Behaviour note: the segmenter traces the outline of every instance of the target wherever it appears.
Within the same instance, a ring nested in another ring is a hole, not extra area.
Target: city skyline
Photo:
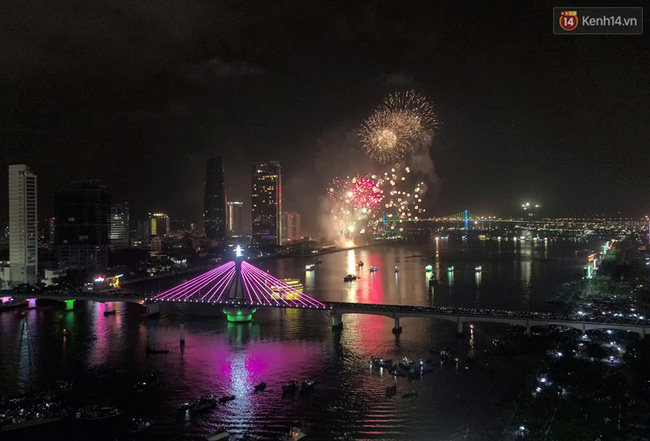
[[[15,17],[11,10],[1,19],[43,31],[1,34],[8,48],[0,75],[7,111],[0,116],[0,140],[5,154],[0,160],[0,182],[10,163],[29,163],[45,183],[38,208],[45,218],[52,213],[53,188],[62,188],[69,180],[102,179],[117,199],[129,201],[134,219],[163,207],[172,217],[180,215],[198,222],[202,209],[202,169],[207,159],[221,153],[227,166],[225,179],[234,199],[249,204],[247,173],[253,163],[277,158],[284,166],[286,205],[299,213],[317,212],[318,199],[333,176],[374,172],[375,163],[364,156],[357,130],[386,93],[413,88],[429,98],[441,124],[428,152],[435,166],[426,200],[429,213],[450,214],[466,208],[486,214],[509,215],[528,199],[540,200],[549,215],[617,214],[639,216],[647,214],[650,198],[643,186],[650,151],[645,146],[650,116],[646,105],[649,49],[626,37],[585,38],[553,35],[550,29],[551,9],[530,5],[416,4],[406,7],[372,4],[338,7],[332,16],[306,6],[244,8],[226,25],[205,28],[198,16],[213,16],[215,6],[192,4],[192,13],[172,5],[167,13],[189,18],[185,28],[165,16],[145,12],[141,30],[120,34],[128,50],[115,52],[111,37],[121,29],[121,22],[107,17],[101,27],[87,27],[94,14],[83,12],[73,24],[65,20],[65,7],[41,6],[51,19],[46,22],[30,9]],[[42,43],[55,36],[67,50],[57,56]],[[119,6],[124,17],[141,16],[137,5]],[[0,220],[8,220],[6,195],[0,191]],[[247,30],[251,22],[258,31],[252,45]],[[304,228],[313,230],[317,222],[304,216]],[[499,32],[485,33],[485,19]],[[155,39],[140,39],[141,32],[160,36]],[[312,27],[296,26],[296,20],[315,23]],[[538,34],[534,43],[519,36]],[[272,27],[263,19],[268,13],[274,17]],[[102,151],[106,160],[97,160],[95,152]],[[24,47],[34,56],[22,57]]]

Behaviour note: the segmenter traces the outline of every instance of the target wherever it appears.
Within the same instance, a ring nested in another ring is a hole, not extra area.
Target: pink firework
[[[379,187],[377,181],[371,176],[361,176],[359,175],[352,180],[353,187],[352,191],[354,196],[353,200],[355,208],[364,208],[371,209],[377,207],[380,203],[383,197],[382,191]]]

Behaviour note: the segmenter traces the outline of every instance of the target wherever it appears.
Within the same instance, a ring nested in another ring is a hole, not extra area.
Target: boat
[[[349,282],[353,281],[357,279],[357,276],[353,274],[348,274],[343,278],[344,282]]]
[[[281,284],[268,285],[271,291],[271,296],[278,299],[282,298],[287,299],[298,299],[301,293],[303,286],[299,279],[287,278],[283,279]]]
[[[316,264],[320,264],[318,265],[322,264],[322,259],[319,258],[316,262]]]
[[[151,370],[144,379],[136,383],[134,387],[135,392],[141,393],[146,391],[156,386],[159,382],[158,374],[155,370]]]
[[[289,393],[294,392],[297,388],[299,383],[295,380],[291,380],[291,381],[282,385],[283,394],[284,393]]]
[[[306,392],[310,390],[314,387],[315,383],[315,380],[311,379],[307,379],[303,381],[300,391],[302,392]]]
[[[104,316],[115,315],[116,313],[117,312],[113,309],[114,310],[104,311],[103,314]]]
[[[370,266],[370,272],[372,273],[377,271],[377,268],[374,266]]]
[[[305,270],[308,271],[314,271],[315,269],[315,264],[309,264],[305,266]]]
[[[229,438],[230,434],[228,431],[224,430],[221,431],[207,437],[207,441],[215,441],[226,440]]]
[[[138,419],[134,418],[131,421],[127,430],[128,433],[138,433],[144,431],[148,429],[152,426],[153,422],[152,420],[145,420],[141,418]]]
[[[394,396],[397,392],[397,386],[396,384],[392,386],[388,386],[387,385],[385,397],[390,397]]]
[[[363,261],[359,261],[358,264],[359,267],[363,267],[364,266],[364,262]]]
[[[482,271],[482,267],[483,266],[479,265],[475,267],[475,272],[480,272]]]
[[[394,273],[399,273],[400,271],[400,270],[399,266],[395,266],[394,271],[396,272]]]
[[[71,331],[68,330],[64,328],[62,332],[62,334],[64,337],[68,337],[72,335]]]
[[[217,401],[216,397],[212,394],[205,394],[198,399],[191,402],[189,404],[186,408],[185,411],[191,414],[197,414],[209,410],[213,409],[217,405]],[[187,403],[185,403],[180,406],[183,406]]]
[[[431,272],[433,271],[433,267],[432,265],[428,265],[425,267],[425,271],[427,272]]]
[[[54,410],[44,410],[42,405],[54,404],[52,403],[43,403],[36,411],[31,411],[25,414],[18,415],[4,414],[0,417],[0,432],[6,432],[56,422],[62,420],[68,416],[69,412],[69,408],[62,408]]]
[[[406,357],[404,357],[398,364],[399,367],[403,369],[410,369],[413,367],[414,363],[414,361],[410,360]]]
[[[377,357],[371,357],[371,359],[370,363],[371,367],[380,368],[390,369],[394,366],[392,359],[384,360],[383,358]]]
[[[315,380],[311,379],[307,379],[303,381],[300,391],[302,392],[306,392],[312,389],[315,385]]]
[[[7,399],[0,401],[0,408],[13,407],[24,403],[28,403],[48,401],[53,401],[72,390],[74,384],[62,380],[58,380],[53,387],[47,389],[31,391],[23,394],[7,398]]]
[[[447,272],[453,272],[454,270],[454,266],[448,266],[447,268]]]
[[[308,436],[303,432],[302,433],[302,429],[296,426],[294,426],[289,429],[288,433],[283,436],[280,440],[287,441],[295,441],[304,439]]]
[[[267,385],[267,383],[266,382],[262,382],[254,386],[254,390],[255,392],[264,391]]]
[[[85,407],[78,409],[75,415],[76,419],[83,420],[101,420],[113,418],[120,416],[123,412],[122,409],[117,408],[112,406],[108,406],[99,404],[96,404]]]
[[[155,347],[155,344],[153,347],[148,344],[150,343],[147,343],[146,349],[146,353],[155,354],[165,354],[169,353],[169,350],[165,348],[166,349],[159,349]]]
[[[413,390],[411,391],[406,393],[401,396],[404,398],[408,398],[412,397],[417,396],[417,391]]]
[[[219,403],[223,403],[221,404],[234,400],[236,397],[233,395],[227,395],[219,398]]]

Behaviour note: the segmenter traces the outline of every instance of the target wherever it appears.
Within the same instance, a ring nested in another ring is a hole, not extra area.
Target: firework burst
[[[397,230],[402,231],[401,222],[408,220],[419,220],[421,215],[425,210],[422,206],[422,199],[425,191],[424,182],[412,182],[413,178],[409,167],[402,167],[395,165],[379,179],[378,184],[384,196],[382,208],[386,215],[387,224],[386,228],[392,230]]]
[[[352,181],[352,190],[355,208],[365,209],[369,210],[378,207],[383,197],[382,192],[378,185],[377,181],[374,176],[357,176]]]
[[[411,91],[393,93],[387,96],[383,103],[361,126],[359,132],[364,148],[369,155],[380,162],[386,163],[399,161],[418,146],[427,142],[431,137],[437,121],[431,104],[423,97]]]

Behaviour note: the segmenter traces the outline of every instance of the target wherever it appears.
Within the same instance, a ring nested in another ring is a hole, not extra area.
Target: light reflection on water
[[[151,436],[160,439],[199,440],[224,425],[238,437],[250,434],[274,440],[288,425],[298,421],[311,426],[311,439],[333,439],[347,431],[359,439],[465,439],[485,439],[485,432],[495,416],[495,404],[511,384],[517,364],[492,355],[485,360],[498,372],[492,377],[483,369],[465,369],[467,357],[489,347],[491,340],[505,329],[502,325],[466,326],[466,334],[458,339],[454,323],[411,318],[402,319],[403,334],[392,334],[393,319],[381,316],[345,315],[343,331],[332,331],[328,313],[296,310],[259,310],[251,324],[226,323],[222,313],[209,305],[164,305],[159,318],[145,318],[141,305],[116,303],[116,315],[103,316],[105,305],[77,301],[73,312],[63,312],[60,305],[45,306],[22,314],[11,312],[0,314],[0,343],[4,359],[0,367],[0,393],[7,395],[48,385],[60,377],[74,381],[77,387],[71,398],[73,407],[107,399],[124,407],[129,415],[143,415],[156,419]],[[575,280],[582,262],[574,256],[575,245],[550,242],[543,245],[526,242],[457,243],[440,240],[431,244],[380,246],[325,255],[312,273],[303,270],[313,259],[281,259],[256,263],[280,278],[295,277],[303,281],[307,293],[321,300],[446,305],[517,308],[530,304],[530,308],[549,309],[546,303],[565,281]],[[372,354],[398,360],[403,357],[436,359],[437,348],[452,347],[460,363],[441,366],[418,382],[397,378],[398,396],[386,400],[384,394],[386,386],[395,383],[393,376],[368,369]],[[35,439],[54,439],[65,431],[67,439],[126,439],[118,423],[110,428],[82,425],[72,420],[27,431]],[[234,394],[236,399],[199,418],[179,418],[175,408],[182,402],[209,391],[218,395]],[[161,386],[145,394],[133,395],[133,383],[151,367],[161,372]],[[311,393],[282,396],[280,385],[292,379],[300,381],[313,377],[319,382]],[[427,274],[423,267],[432,264],[440,282],[429,295]],[[148,340],[158,347],[169,347],[169,355],[147,355],[144,350]],[[179,323],[186,322],[186,346],[179,346]],[[450,264],[455,267],[451,282],[439,276]],[[253,394],[253,386],[262,381],[269,383],[266,391]],[[342,278],[350,272],[361,276],[356,282],[344,283]],[[419,396],[405,400],[400,394],[417,388]],[[73,333],[67,338],[61,337],[64,327]],[[372,275],[369,270],[372,264],[379,269]],[[481,264],[481,274],[473,269]]]

